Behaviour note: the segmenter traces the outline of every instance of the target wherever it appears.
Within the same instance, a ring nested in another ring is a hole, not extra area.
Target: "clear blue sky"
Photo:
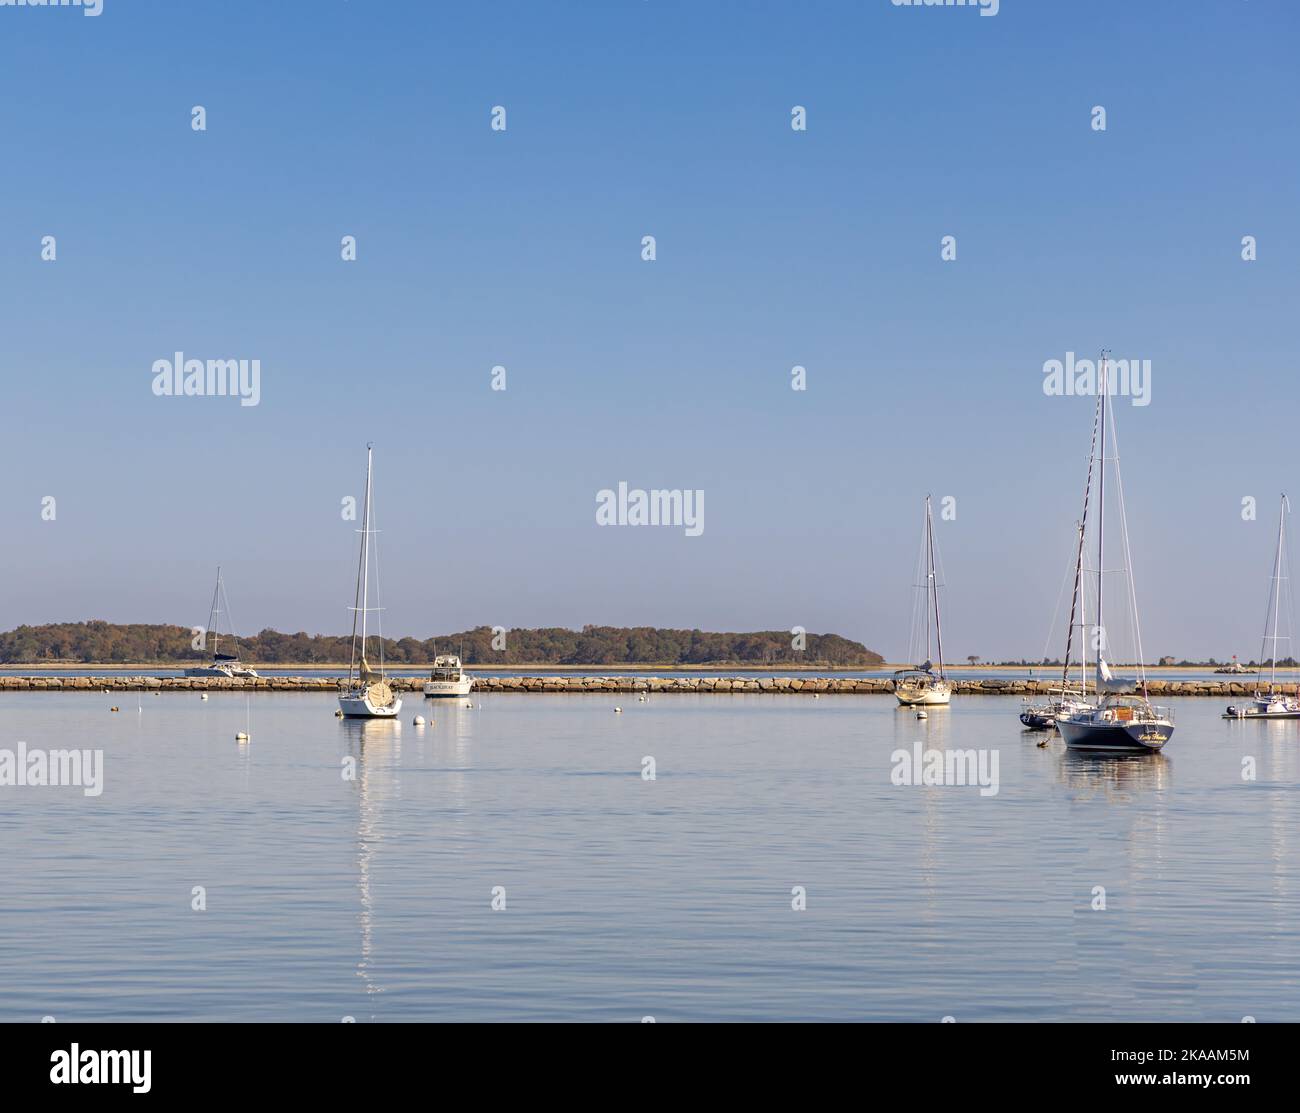
[[[1296,477],[1299,7],[1281,0],[1129,3],[1004,0],[994,19],[966,9],[896,9],[888,1],[570,0],[484,3],[105,0],[105,12],[0,8],[0,315],[7,462],[0,626],[61,620],[204,622],[214,566],[222,562],[239,627],[340,632],[348,627],[356,541],[339,499],[359,492],[365,441],[374,440],[386,633],[426,635],[475,625],[641,624],[726,629],[803,627],[845,633],[895,658],[906,652],[911,582],[924,493],[957,498],[958,520],[940,523],[951,656],[1041,654],[1077,518],[1092,402],[1042,394],[1043,361],[1101,349],[1154,362],[1152,404],[1118,409],[1147,656],[1255,654],[1264,610],[1276,494]],[[262,360],[262,404],[153,396],[150,367],[174,353]],[[618,484],[706,491],[706,532],[596,526],[595,493]],[[1242,496],[1260,498],[1260,521],[1241,522]],[[339,260],[342,235],[358,236],[358,262]],[[791,106],[807,106],[808,132],[790,130]],[[207,107],[208,132],[190,130],[191,106]],[[807,392],[789,389],[792,365],[808,368]],[[40,237],[53,234],[59,261],[40,261]],[[492,365],[507,366],[508,390],[489,389]],[[1258,262],[1239,259],[1246,234],[1258,237]],[[658,261],[640,260],[644,234],[657,236]],[[508,131],[488,127],[495,104],[507,106]],[[957,262],[939,260],[946,234],[958,237]],[[1089,126],[1096,104],[1107,108],[1107,132]],[[57,498],[57,520],[40,520],[45,495]]]

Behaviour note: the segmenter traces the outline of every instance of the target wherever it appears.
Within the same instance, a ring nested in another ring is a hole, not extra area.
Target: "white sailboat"
[[[1229,706],[1223,718],[1238,719],[1247,718],[1300,719],[1300,698],[1283,693],[1279,688],[1277,675],[1281,642],[1290,645],[1291,605],[1289,582],[1289,561],[1285,542],[1286,532],[1285,525],[1289,507],[1289,501],[1284,493],[1281,499],[1278,531],[1266,619],[1253,700],[1249,705]],[[1264,663],[1267,659],[1269,663],[1269,682],[1266,690],[1262,684]],[[1285,617],[1288,632],[1282,635],[1280,623]],[[1282,596],[1285,592],[1287,598],[1284,605]]]
[[[241,664],[238,653],[220,653],[221,634],[219,628],[221,614],[226,616],[231,646],[237,650],[237,644],[220,566],[218,566],[208,625],[204,633],[205,639],[210,639],[212,656],[208,664],[185,669],[184,676],[192,677],[258,678],[258,672]]]
[[[370,553],[370,538],[373,533],[372,486],[372,445],[367,444],[367,465],[360,550],[356,591],[353,612],[352,650],[347,685],[339,694],[339,705],[342,716],[349,718],[394,718],[400,711],[402,702],[386,681],[383,665],[383,649],[382,626],[378,638],[378,669],[371,668],[367,654],[368,630],[368,614],[383,609],[369,605]]]
[[[1097,497],[1094,517],[1096,540],[1096,589],[1093,647],[1096,652],[1093,686],[1098,701],[1057,718],[1056,725],[1068,747],[1078,750],[1121,752],[1152,752],[1161,750],[1174,733],[1172,712],[1149,702],[1131,561],[1128,534],[1108,378],[1108,352],[1101,353],[1097,404],[1084,500],[1084,529],[1089,521],[1089,500],[1095,484]],[[1116,680],[1106,659],[1111,650],[1105,616],[1105,574],[1121,570],[1125,575],[1136,680]],[[1108,464],[1113,467],[1120,530],[1122,567],[1107,567],[1105,539],[1106,509],[1106,476]]]
[[[924,598],[917,601],[923,605],[925,636],[924,647],[920,647],[919,630],[921,623],[919,611],[914,618],[912,641],[920,651],[913,659],[923,660],[923,664],[896,671],[893,678],[894,691],[901,706],[946,706],[951,702],[952,686],[946,675],[943,658],[941,624],[932,518],[931,497],[927,495],[925,501],[925,522],[922,554],[919,563],[924,572],[925,582],[916,586],[924,591]],[[932,643],[937,655],[937,674],[931,656]]]

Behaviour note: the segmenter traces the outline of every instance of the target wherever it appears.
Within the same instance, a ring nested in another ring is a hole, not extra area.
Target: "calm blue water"
[[[488,695],[466,710],[408,698],[399,724],[339,722],[331,698],[315,695],[173,694],[118,698],[120,714],[99,694],[4,693],[0,745],[103,747],[106,791],[94,800],[73,789],[0,787],[0,1021],[123,1019],[230,1020],[540,1020],[877,1019],[900,1020],[1300,1020],[1300,723],[1224,723],[1219,700],[1178,701],[1179,729],[1166,755],[1128,760],[1076,758],[1021,733],[1016,698],[968,697],[920,722],[882,696],[673,696],[640,702],[597,695]],[[997,748],[1001,791],[891,785],[890,752],[920,739],[928,746]],[[207,911],[191,911],[192,887],[206,886]],[[1258,781],[1242,782],[1241,760],[1257,759]],[[657,781],[640,778],[642,756],[656,758]],[[790,909],[795,885],[807,888],[807,911]],[[1089,908],[1096,885],[1106,886],[1107,910]],[[491,910],[492,887],[505,886],[506,910]],[[339,775],[346,756],[358,760],[355,782]],[[248,723],[252,744],[233,741]]]

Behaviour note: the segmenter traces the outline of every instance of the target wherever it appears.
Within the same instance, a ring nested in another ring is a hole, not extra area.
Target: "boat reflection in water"
[[[375,910],[371,884],[373,858],[384,837],[383,824],[385,805],[400,796],[401,724],[394,718],[345,719],[339,721],[347,737],[347,755],[355,761],[354,778],[358,803],[357,853],[359,903],[360,955],[357,966],[357,975],[364,983],[367,994],[380,994],[385,989],[373,979],[373,922]]]
[[[336,721],[345,741],[344,755],[355,762],[351,784],[355,787],[358,811],[356,843],[359,949],[356,971],[368,995],[382,994],[389,988],[381,982],[374,930],[376,921],[391,923],[394,909],[377,907],[376,883],[383,868],[390,883],[395,871],[399,874],[412,853],[424,853],[425,842],[403,827],[401,804],[404,791],[411,794],[406,803],[418,809],[426,791],[432,791],[445,810],[437,841],[460,843],[465,839],[468,810],[468,774],[473,755],[472,744],[477,709],[457,704],[440,709],[440,717],[424,726],[404,727],[397,718],[341,718]]]
[[[1110,798],[1118,791],[1161,791],[1170,787],[1172,764],[1168,758],[1159,753],[1092,752],[1067,748],[1061,753],[1059,769],[1060,782],[1079,792],[1085,798],[1100,794]]]

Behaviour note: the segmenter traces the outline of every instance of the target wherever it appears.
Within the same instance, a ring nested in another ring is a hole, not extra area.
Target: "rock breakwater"
[[[818,677],[612,676],[546,676],[500,677],[475,675],[474,693],[718,693],[891,694],[893,682],[887,678]],[[337,692],[341,681],[334,677],[267,677],[248,679],[124,676],[98,677],[0,676],[0,690],[93,691],[162,691]],[[1152,698],[1211,696],[1220,698],[1251,695],[1254,684],[1225,680],[1181,681],[1153,680],[1147,687]],[[998,679],[954,679],[955,695],[1046,695],[1060,680]],[[423,677],[395,677],[388,682],[398,692],[421,692]],[[1297,684],[1278,686],[1288,693],[1297,692]]]

